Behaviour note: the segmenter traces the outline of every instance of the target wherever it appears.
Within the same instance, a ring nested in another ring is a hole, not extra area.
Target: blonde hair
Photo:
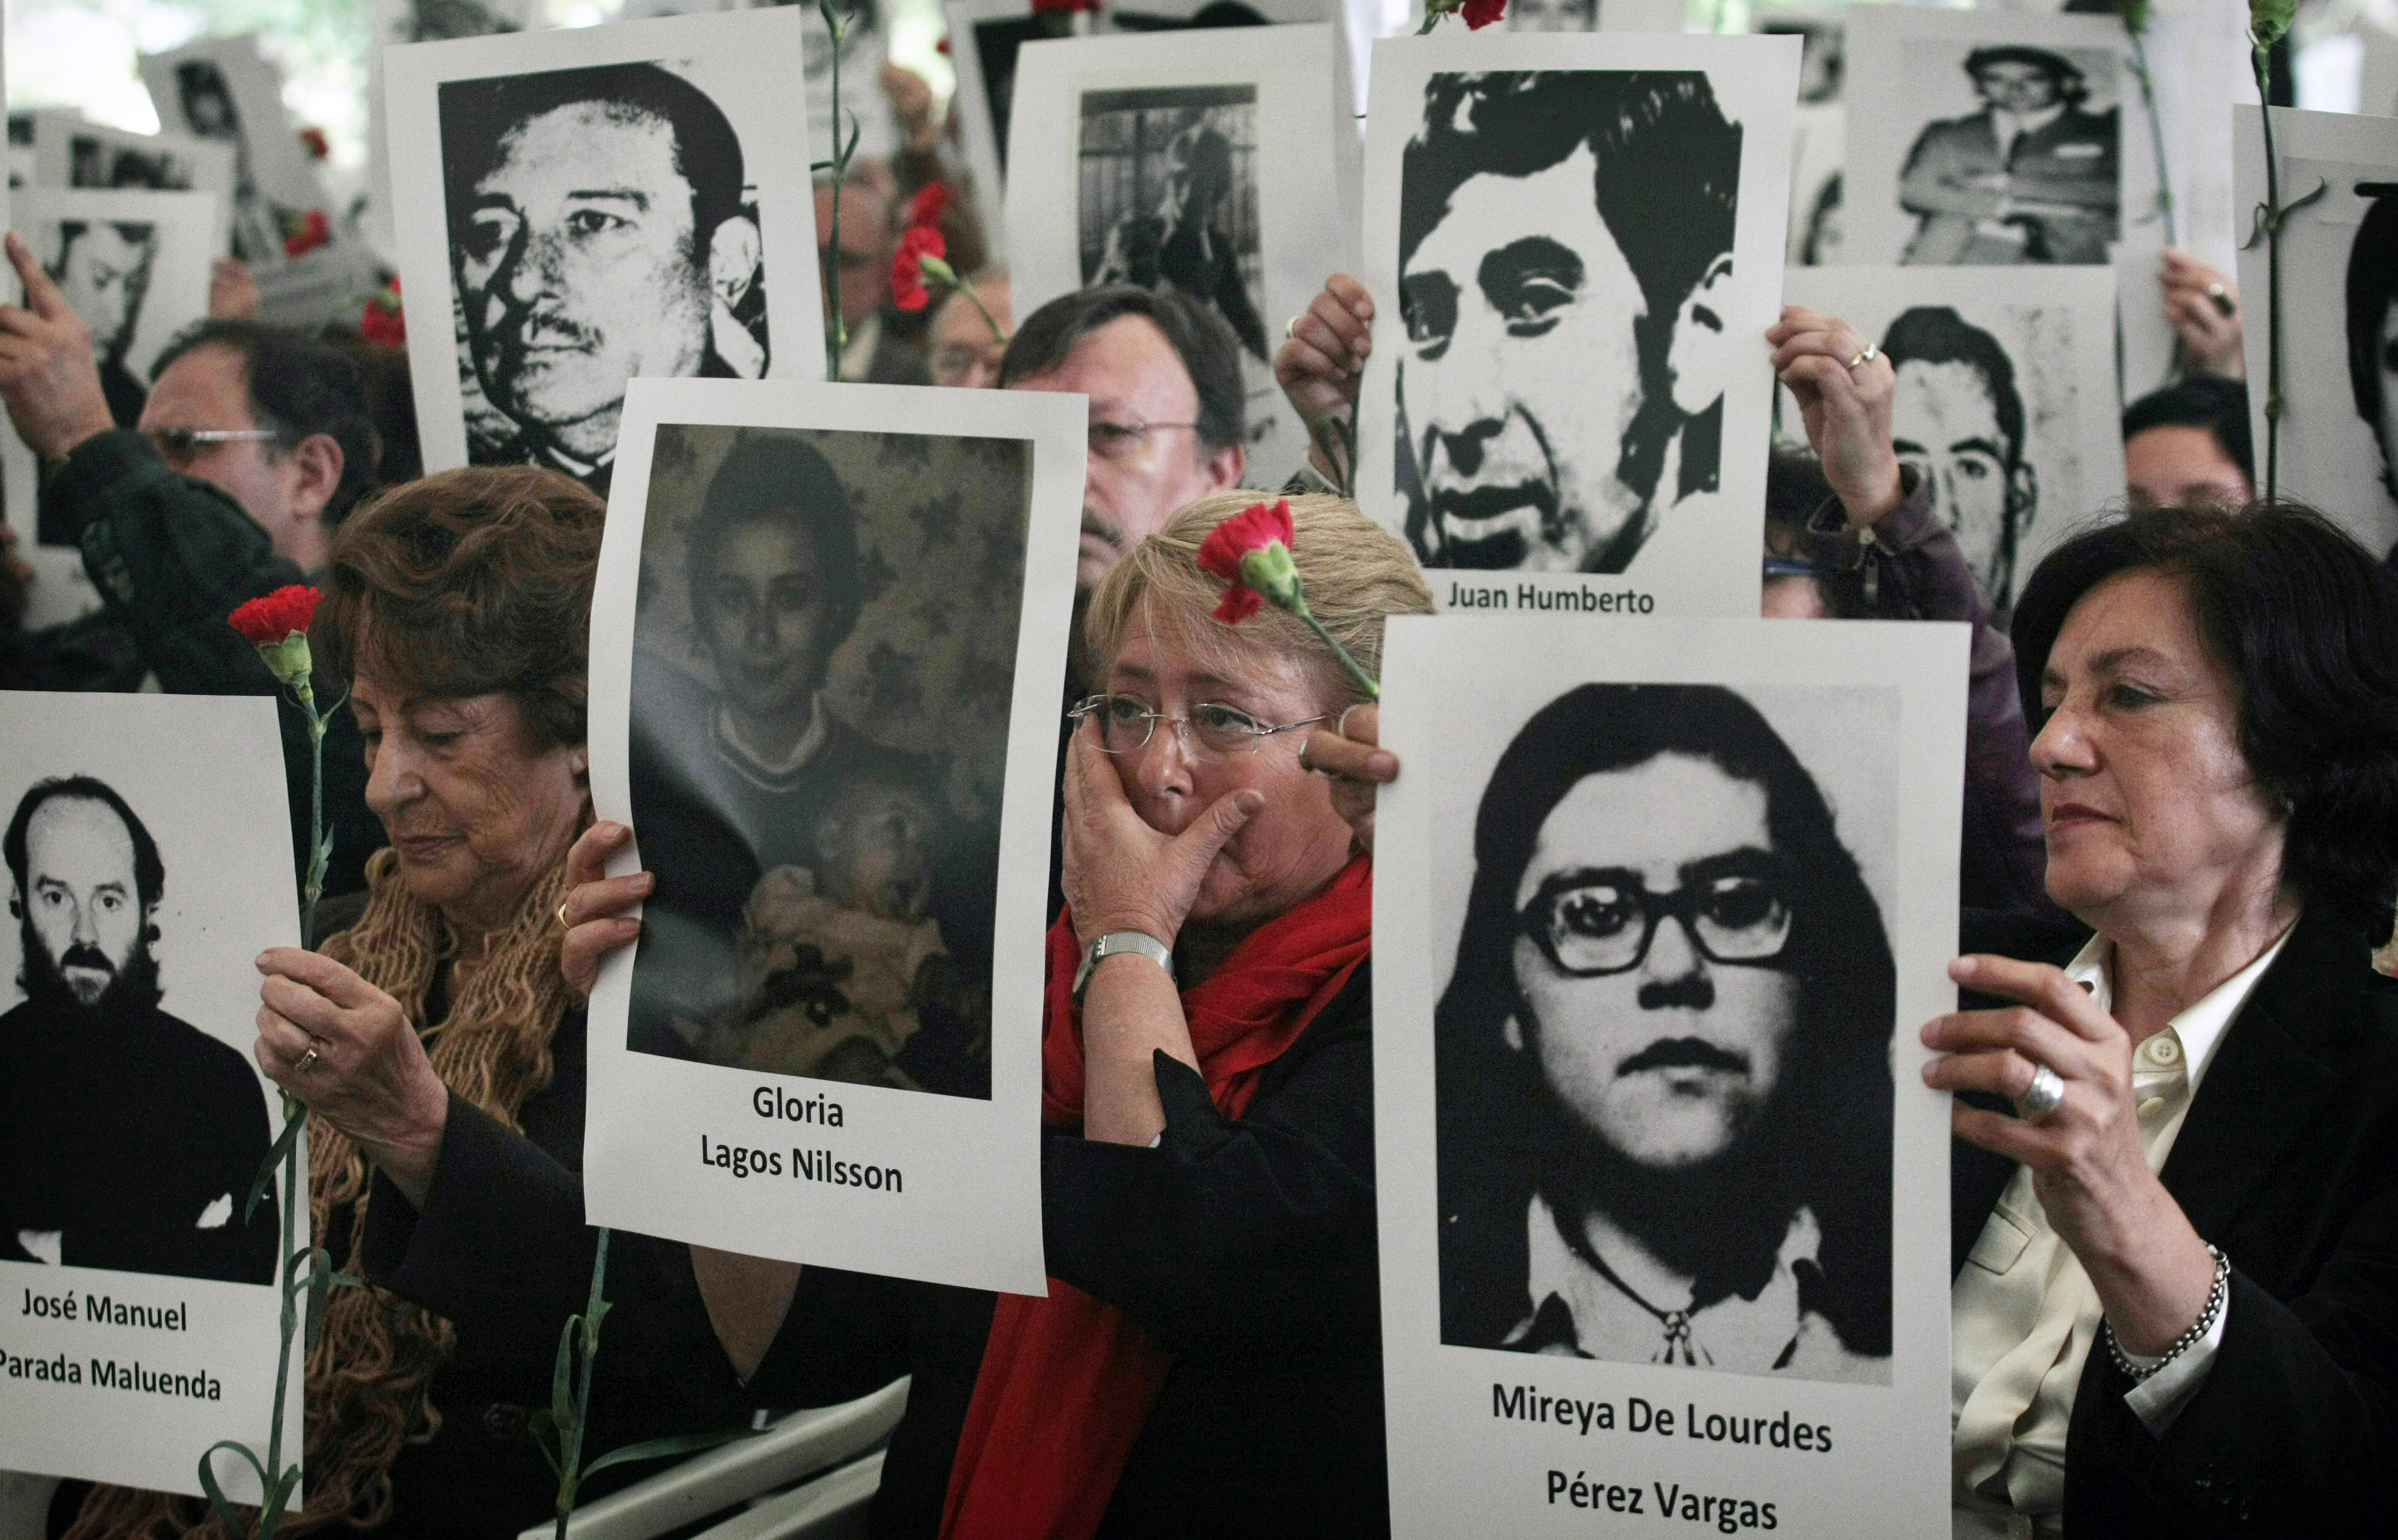
[[[1201,655],[1228,662],[1271,653],[1298,660],[1333,710],[1367,698],[1309,626],[1269,603],[1235,628],[1211,616],[1227,585],[1197,565],[1198,547],[1219,523],[1266,498],[1255,491],[1236,490],[1198,499],[1175,514],[1163,531],[1143,540],[1117,563],[1094,591],[1085,615],[1084,639],[1097,677],[1103,677],[1145,603],[1154,601],[1150,622],[1169,621]],[[1432,614],[1433,597],[1406,545],[1347,500],[1331,494],[1287,497],[1294,526],[1293,556],[1312,614],[1369,675],[1380,676],[1384,619],[1394,614]]]

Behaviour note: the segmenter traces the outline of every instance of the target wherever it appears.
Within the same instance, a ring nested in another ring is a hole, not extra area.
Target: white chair
[[[878,1452],[820,1476],[792,1490],[763,1500],[747,1511],[702,1533],[695,1540],[863,1540],[868,1533],[868,1510],[879,1487],[885,1452]]]
[[[865,1398],[840,1406],[793,1412],[768,1429],[688,1459],[621,1491],[577,1509],[569,1520],[569,1540],[646,1540],[728,1510],[850,1460],[883,1439],[898,1423],[906,1404],[909,1382],[903,1378]],[[853,1484],[863,1479],[865,1497],[855,1506],[859,1524],[879,1476],[879,1452],[870,1473],[856,1475],[860,1461],[835,1473]],[[526,1529],[519,1540],[553,1540],[554,1520]],[[811,1530],[775,1530],[774,1534],[818,1534]],[[717,1529],[707,1534],[767,1533]],[[849,1530],[821,1531],[827,1536],[848,1535]],[[777,1496],[762,1509],[800,1494]],[[752,1515],[745,1513],[732,1521],[744,1522]]]

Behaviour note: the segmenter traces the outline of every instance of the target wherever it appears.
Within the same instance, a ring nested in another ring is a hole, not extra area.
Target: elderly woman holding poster
[[[1263,609],[1234,626],[1213,616],[1228,589],[1196,564],[1203,541],[1254,494],[1203,499],[1126,556],[1092,596],[1084,636],[1101,693],[1079,704],[1067,769],[1064,880],[1069,907],[1048,937],[1044,1063],[1046,1299],[1002,1296],[769,1263],[715,1274],[710,1301],[734,1362],[758,1364],[748,1389],[772,1404],[834,1402],[913,1371],[909,1410],[887,1455],[873,1526],[879,1535],[1376,1533],[1387,1531],[1375,1236],[1370,1033],[1370,864],[1301,751],[1311,727],[1335,723],[1364,696],[1329,646],[1281,609]],[[1389,614],[1429,612],[1432,600],[1403,545],[1341,499],[1293,498],[1291,551],[1314,616],[1369,671]],[[609,917],[640,894],[631,878],[597,880],[625,831],[600,824],[576,848],[568,972],[587,982],[600,952],[631,939],[633,922]]]
[[[598,496],[556,473],[512,467],[451,471],[411,483],[351,516],[333,542],[311,639],[323,668],[345,679],[365,741],[369,801],[393,842],[370,860],[363,902],[329,901],[317,912],[318,951],[268,950],[255,1055],[266,1074],[307,1105],[313,1233],[339,1268],[381,1287],[334,1290],[306,1365],[306,1505],[291,1530],[500,1540],[551,1514],[558,1482],[527,1432],[532,1409],[547,1406],[559,1330],[586,1291],[596,1236],[582,1222],[585,1010],[559,970],[567,851],[589,818],[585,737],[587,617],[605,509]],[[687,1247],[621,1235],[611,1255],[607,1350],[597,1361],[589,1454],[650,1438],[740,1426],[739,1385],[712,1334]],[[102,1490],[85,1504],[76,1536],[221,1532],[204,1504],[166,1494]],[[645,1473],[620,1465],[604,1487]]]

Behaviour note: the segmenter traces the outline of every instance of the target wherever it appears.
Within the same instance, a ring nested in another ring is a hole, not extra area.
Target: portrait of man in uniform
[[[1969,566],[1995,606],[2010,606],[2017,549],[2038,509],[2038,472],[2026,454],[2026,408],[2016,382],[2014,362],[1998,339],[1947,306],[1917,306],[1899,315],[1879,344],[1896,371],[1891,416],[1894,448],[1903,465],[1912,466],[1932,484],[1935,511],[1955,534]]]
[[[1968,116],[1933,121],[1922,129],[1906,155],[1898,201],[1920,221],[1900,261],[1924,264],[2104,263],[2120,232],[2120,110],[2113,105],[2094,114],[2082,106],[2091,90],[2082,68],[2060,52],[2024,45],[1976,47],[1962,63],[1984,107]]]
[[[1397,304],[1406,332],[1398,361],[1394,487],[1407,503],[1406,532],[1426,566],[1622,573],[1678,502],[1715,491],[1720,467],[1720,400],[1731,358],[1707,293],[1731,275],[1742,139],[1701,72],[1559,71],[1432,75],[1421,127],[1402,155]]]
[[[270,1146],[267,1107],[260,1077],[237,1049],[162,1010],[155,916],[166,877],[159,850],[141,820],[113,788],[91,777],[41,780],[22,795],[1,840],[22,945],[21,1002],[0,1018],[0,1259],[264,1284],[275,1271],[278,1220],[272,1190],[244,1217],[250,1183]]]
[[[470,461],[480,464],[531,462],[565,471],[605,493],[612,476],[624,390],[632,376],[761,377],[767,366],[759,226],[745,209],[743,148],[721,107],[690,80],[654,63],[625,63],[443,83],[438,89],[440,142]]]
[[[1442,1342],[1460,1345],[1813,1380],[1890,1383],[1893,961],[1879,909],[1815,780],[1748,698],[1718,685],[1585,684],[1546,704],[1520,728],[1486,784],[1475,830],[1475,870],[1454,969],[1435,1012]]]

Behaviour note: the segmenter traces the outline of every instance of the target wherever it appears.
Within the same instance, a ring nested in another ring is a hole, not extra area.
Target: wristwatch
[[[1104,957],[1118,953],[1136,952],[1148,957],[1163,968],[1170,980],[1176,979],[1172,952],[1165,944],[1146,933],[1125,930],[1106,933],[1096,939],[1086,951],[1074,979],[1072,993],[1075,1003],[1079,1006],[1089,979],[1098,963]]]

